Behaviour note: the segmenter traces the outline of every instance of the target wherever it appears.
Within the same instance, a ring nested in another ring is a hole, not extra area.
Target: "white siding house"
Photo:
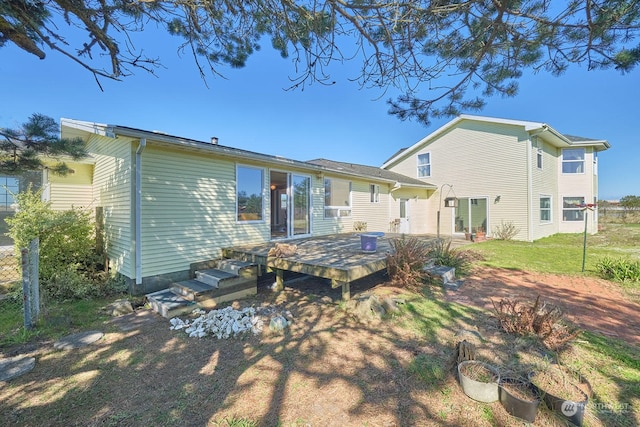
[[[439,189],[424,207],[427,220],[426,233],[438,233],[438,223],[431,220],[440,212],[440,232],[445,235],[453,235],[484,230],[489,237],[502,224],[512,223],[519,231],[515,239],[530,241],[553,234],[578,232],[584,229],[585,205],[594,204],[597,199],[597,153],[610,147],[607,141],[564,135],[544,123],[462,115],[448,123],[412,146],[400,151],[383,164],[383,168],[436,185]],[[597,214],[588,216],[588,232],[597,232]],[[448,197],[458,198],[457,208],[444,208],[443,201]]]

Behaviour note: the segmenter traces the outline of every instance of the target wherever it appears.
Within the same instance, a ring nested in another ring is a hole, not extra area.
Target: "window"
[[[598,173],[598,154],[595,150],[593,153],[593,175],[597,175]]]
[[[370,202],[373,203],[379,203],[379,193],[380,189],[379,185],[374,184],[370,184]]]
[[[15,210],[15,206],[14,195],[19,192],[19,183],[17,178],[5,176],[0,176],[0,210],[5,211],[11,211]]]
[[[351,182],[343,180],[328,178],[324,178],[325,201],[324,205],[325,218],[347,217],[351,216]]]
[[[537,168],[539,169],[543,169],[543,150],[540,148],[538,148],[537,151]]]
[[[583,207],[585,203],[584,197],[563,197],[563,221],[581,221],[584,219],[583,214]]]
[[[540,196],[540,223],[551,223],[551,211],[552,213],[551,204],[551,196]]]
[[[569,174],[580,174],[584,173],[585,152],[585,148],[574,148],[570,149],[562,149],[562,173]]]
[[[264,181],[262,169],[245,166],[238,166],[236,172],[237,215],[237,221],[256,221],[263,220],[263,187]]]
[[[431,168],[430,153],[425,153],[417,155],[418,165],[418,170],[417,177],[431,177]]]

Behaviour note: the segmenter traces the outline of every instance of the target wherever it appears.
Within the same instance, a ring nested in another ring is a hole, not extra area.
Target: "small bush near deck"
[[[634,261],[620,258],[606,257],[597,262],[596,269],[599,275],[605,279],[621,282],[640,282],[640,261]]]
[[[393,249],[392,253],[387,256],[387,270],[392,284],[401,287],[416,288],[423,284],[428,275],[424,270],[425,263],[430,249],[428,244],[424,241],[414,237],[408,237],[403,235],[401,238],[392,239],[390,243]]]
[[[528,335],[534,335],[538,337],[547,348],[554,349],[560,348],[578,336],[582,331],[570,328],[562,322],[563,314],[562,310],[556,306],[549,306],[545,303],[540,303],[540,296],[538,296],[533,305],[508,299],[503,299],[498,302],[492,301],[497,317],[502,327],[506,332],[525,336]]]
[[[457,276],[468,273],[473,260],[476,256],[468,250],[462,250],[451,247],[451,240],[438,239],[430,245],[427,255],[428,260],[432,261],[436,265],[451,267],[455,268]]]

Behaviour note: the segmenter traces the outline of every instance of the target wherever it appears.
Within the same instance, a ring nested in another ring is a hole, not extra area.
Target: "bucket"
[[[361,239],[361,249],[363,253],[375,253],[377,249],[377,238],[385,233],[367,233],[360,235]]]

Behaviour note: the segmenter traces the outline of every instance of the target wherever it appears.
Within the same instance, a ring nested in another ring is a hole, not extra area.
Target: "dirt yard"
[[[464,285],[457,291],[451,291],[446,294],[448,300],[491,310],[493,306],[492,302],[504,298],[532,301],[539,295],[546,301],[562,308],[569,320],[585,329],[622,339],[632,344],[640,345],[640,306],[629,299],[617,284],[591,277],[561,276],[500,269],[478,268],[472,276],[466,279]]]
[[[2,350],[3,357],[29,353],[38,359],[32,372],[0,385],[0,424],[16,426],[136,426],[140,425],[221,426],[519,426],[524,424],[506,413],[499,403],[483,404],[472,401],[462,393],[450,368],[440,361],[449,360],[460,333],[482,334],[485,348],[478,356],[492,355],[503,360],[522,343],[507,340],[498,329],[496,320],[480,310],[459,311],[454,304],[446,309],[460,314],[455,326],[438,327],[436,319],[425,320],[423,328],[403,328],[402,319],[364,322],[354,317],[340,301],[340,291],[314,279],[292,283],[279,295],[262,286],[258,296],[241,305],[266,305],[292,314],[294,321],[285,333],[271,333],[226,340],[188,338],[184,332],[169,330],[169,321],[145,310],[104,323],[104,339],[82,349],[58,351],[48,342]],[[639,306],[627,301],[614,285],[598,280],[561,277],[500,270],[480,269],[457,291],[432,296],[441,307],[446,299],[481,309],[490,307],[490,297],[542,294],[565,308],[575,322],[588,328],[638,344]],[[374,292],[379,295],[398,295],[400,290],[387,286],[382,275],[374,275],[352,285],[352,292]],[[549,412],[540,412],[535,425],[562,425]],[[602,426],[607,424],[590,415],[584,425]]]

